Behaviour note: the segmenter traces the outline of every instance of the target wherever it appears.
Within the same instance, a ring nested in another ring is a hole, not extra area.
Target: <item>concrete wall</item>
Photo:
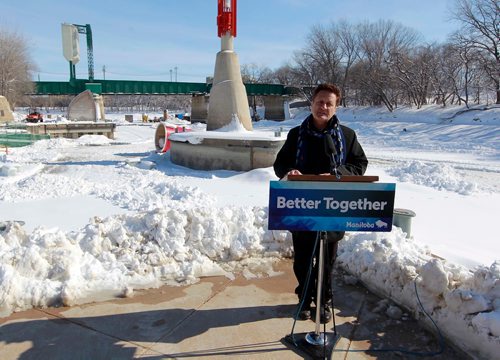
[[[171,141],[170,156],[173,163],[194,169],[205,170],[218,170],[222,169],[240,171],[248,171],[257,168],[265,168],[273,165],[277,153],[282,146],[285,140],[266,141],[262,140],[243,140],[215,139],[205,139],[199,144],[192,144],[187,142]]]
[[[207,121],[208,113],[209,97],[206,95],[203,94],[199,95],[193,95],[191,99],[191,122],[199,122],[206,123]]]
[[[4,96],[0,96],[0,123],[3,123],[13,121],[14,119],[10,106],[7,100]]]
[[[41,123],[36,124],[29,124],[26,128],[27,131],[32,134],[48,134],[52,137],[77,138],[84,135],[103,135],[111,139],[114,139],[114,132],[117,124],[112,123],[98,123],[94,124],[84,123],[71,123],[61,124]]]

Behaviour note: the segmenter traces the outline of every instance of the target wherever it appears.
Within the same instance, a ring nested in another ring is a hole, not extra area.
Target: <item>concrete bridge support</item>
[[[4,96],[0,96],[0,123],[9,122],[14,120],[13,114],[10,108],[10,106],[7,100]]]
[[[282,121],[289,118],[289,111],[288,106],[285,111],[285,102],[288,98],[283,96],[277,95],[269,95],[264,97],[265,115],[265,119],[274,120],[278,120]]]
[[[221,51],[217,53],[216,60],[213,83],[210,93],[209,108],[207,122],[207,131],[216,130],[230,124],[235,114],[244,128],[249,131],[253,130],[250,114],[248,101],[245,87],[242,81],[239,62],[237,54],[233,51],[233,36],[227,34],[221,37]]]
[[[207,122],[208,112],[209,97],[204,94],[193,94],[191,101],[191,122],[200,122],[205,123]]]

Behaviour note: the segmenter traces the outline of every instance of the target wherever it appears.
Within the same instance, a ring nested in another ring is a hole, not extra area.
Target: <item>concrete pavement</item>
[[[291,332],[297,300],[293,292],[295,283],[290,260],[276,264],[277,276],[248,279],[238,275],[233,281],[223,277],[205,278],[193,285],[136,291],[133,297],[106,301],[79,306],[28,310],[0,319],[0,359],[179,359],[183,358],[204,359],[299,359],[308,357],[283,339]],[[341,336],[332,354],[332,359],[396,359],[417,357],[388,349],[401,348],[420,353],[439,351],[439,343],[435,336],[421,328],[414,319],[392,320],[383,313],[373,312],[380,300],[360,285],[346,285],[336,273],[334,291],[336,331]],[[420,356],[417,358],[448,359],[470,359],[447,345],[444,352],[437,356]],[[297,321],[294,334],[313,332],[316,324],[310,321]],[[332,332],[333,322],[326,326],[326,332]]]

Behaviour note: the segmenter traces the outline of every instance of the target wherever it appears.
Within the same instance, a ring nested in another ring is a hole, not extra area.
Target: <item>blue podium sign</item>
[[[394,205],[395,183],[371,183],[308,181],[270,181],[269,211],[269,229],[316,231],[353,231],[386,232],[391,231]]]

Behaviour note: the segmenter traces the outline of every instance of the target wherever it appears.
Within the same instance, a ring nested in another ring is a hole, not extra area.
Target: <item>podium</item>
[[[364,176],[352,175],[342,175],[341,177],[337,177],[334,175],[289,175],[287,181],[307,181],[340,182],[358,182],[365,183],[374,182],[379,180],[379,176],[370,176],[362,175]]]
[[[307,333],[294,334],[292,327],[292,332],[284,338],[286,342],[314,358],[329,359],[337,342],[340,338],[336,330],[332,296],[333,333],[326,331],[326,324],[322,333],[320,327],[320,313],[326,249],[326,231],[391,231],[395,191],[395,183],[374,183],[379,180],[378,176],[356,176],[346,175],[338,177],[333,175],[289,175],[286,181],[271,181],[270,186],[269,209],[269,229],[312,231],[318,231],[319,244],[315,326],[315,330]]]

